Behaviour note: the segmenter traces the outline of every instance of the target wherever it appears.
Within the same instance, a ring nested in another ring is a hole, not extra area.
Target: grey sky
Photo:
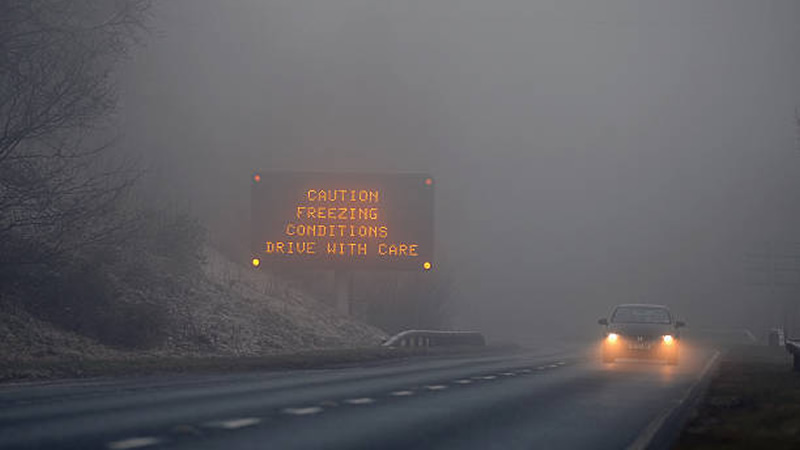
[[[649,301],[672,304],[691,323],[746,324],[759,292],[743,283],[742,255],[766,241],[799,241],[800,154],[792,114],[800,100],[800,3],[795,1],[707,0],[394,1],[384,0],[304,0],[248,1],[175,0],[158,5],[152,40],[125,66],[122,120],[128,146],[142,150],[158,170],[150,180],[170,197],[185,198],[205,218],[219,242],[227,243],[247,225],[247,175],[258,168],[429,171],[437,177],[438,248],[457,274],[461,294],[457,309],[461,323],[517,336],[534,321],[540,330],[557,333],[570,321],[590,323],[616,302]]]

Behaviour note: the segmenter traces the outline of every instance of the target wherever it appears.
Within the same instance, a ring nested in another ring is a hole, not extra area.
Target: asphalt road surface
[[[0,448],[56,448],[95,449],[168,448],[199,449],[421,449],[425,448],[482,449],[560,449],[619,449],[639,446],[663,421],[668,412],[684,398],[713,358],[713,350],[689,347],[678,367],[644,361],[624,361],[603,365],[592,351],[534,352],[488,356],[460,356],[441,359],[415,358],[341,369],[277,371],[232,375],[196,375],[125,378],[5,385],[0,388]]]

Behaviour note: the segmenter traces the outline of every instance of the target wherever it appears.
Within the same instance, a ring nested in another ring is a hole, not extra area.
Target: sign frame
[[[251,262],[254,267],[274,267],[308,269],[429,271],[434,265],[434,219],[435,187],[434,178],[427,173],[333,172],[291,171],[266,171],[253,173],[251,179],[251,233],[250,240]],[[336,245],[333,253],[330,244]]]

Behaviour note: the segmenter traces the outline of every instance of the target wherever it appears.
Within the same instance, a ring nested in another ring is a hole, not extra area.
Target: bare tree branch
[[[41,261],[44,255],[53,255],[98,242],[127,226],[120,223],[119,202],[141,174],[136,165],[113,152],[114,138],[98,141],[98,126],[106,121],[116,104],[116,90],[110,75],[114,66],[145,29],[143,24],[148,12],[150,0],[117,0],[113,2],[98,2],[90,0],[3,0],[0,4],[0,212],[0,263],[5,265]]]

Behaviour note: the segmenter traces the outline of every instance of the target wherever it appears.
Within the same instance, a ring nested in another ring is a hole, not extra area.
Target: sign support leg
[[[352,272],[349,270],[335,270],[334,273],[336,308],[339,312],[345,315],[350,315],[351,311],[350,304],[352,277]]]

